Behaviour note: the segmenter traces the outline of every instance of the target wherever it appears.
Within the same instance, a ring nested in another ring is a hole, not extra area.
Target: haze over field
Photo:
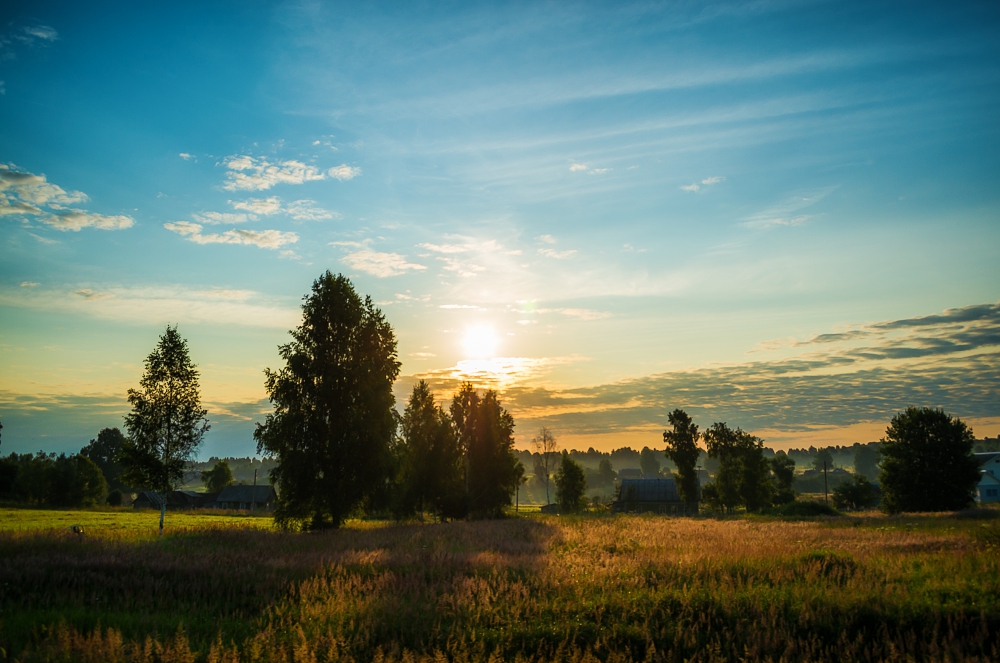
[[[167,323],[177,323],[202,373],[202,393],[213,426],[200,457],[252,455],[252,427],[268,410],[262,370],[280,365],[276,349],[299,319],[300,300],[324,269],[349,275],[359,292],[371,294],[397,332],[402,372],[395,391],[401,404],[419,378],[448,398],[462,380],[500,389],[524,447],[541,424],[552,428],[566,447],[659,446],[668,410],[684,407],[701,426],[719,420],[754,431],[774,448],[863,442],[879,438],[892,415],[909,405],[940,407],[970,423],[979,437],[1000,434],[1000,10],[995,3],[856,3],[803,1],[754,3],[397,5],[363,7],[309,2],[148,7],[129,4],[7,3],[0,11],[0,452],[75,451],[105,426],[120,426],[143,363]]]

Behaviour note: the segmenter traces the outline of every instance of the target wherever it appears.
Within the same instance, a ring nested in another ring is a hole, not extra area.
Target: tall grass
[[[671,519],[654,517],[536,518],[505,521],[394,526],[305,535],[250,530],[196,529],[172,534],[161,541],[118,538],[71,540],[66,535],[21,533],[0,535],[0,643],[16,660],[209,661],[452,661],[805,660],[813,661],[1000,660],[1000,556],[988,537],[975,535],[985,523],[954,520],[955,528],[841,527],[806,521]]]

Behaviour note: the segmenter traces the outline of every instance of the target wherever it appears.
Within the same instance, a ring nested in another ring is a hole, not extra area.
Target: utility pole
[[[251,507],[251,511],[255,511],[256,490],[258,471],[256,468],[254,471],[254,479],[253,486]]]
[[[160,495],[160,507],[161,505],[159,524],[159,536],[163,536],[164,526],[165,511],[166,501],[166,494]]]
[[[824,480],[824,501],[828,506],[828,493],[827,470],[827,465],[826,461],[823,462]]]

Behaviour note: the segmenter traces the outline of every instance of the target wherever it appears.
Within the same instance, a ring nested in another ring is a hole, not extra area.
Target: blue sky
[[[202,372],[202,390],[213,425],[201,455],[252,454],[251,427],[267,410],[261,369],[278,365],[276,347],[297,320],[300,299],[323,269],[349,274],[359,291],[373,296],[397,331],[402,371],[396,394],[402,400],[416,379],[428,379],[444,399],[462,378],[502,389],[523,443],[544,423],[569,447],[656,446],[669,409],[688,408],[703,427],[719,419],[756,431],[774,446],[869,441],[906,405],[940,406],[972,423],[978,435],[1000,433],[1000,124],[1000,13],[994,3],[846,3],[842,2],[457,4],[230,3],[148,6],[7,2],[0,13],[0,410],[4,452],[77,449],[103,427],[119,425],[146,356],[167,323],[178,323]]]

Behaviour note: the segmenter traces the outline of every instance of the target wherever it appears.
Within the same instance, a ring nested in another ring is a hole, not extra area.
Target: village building
[[[612,505],[612,513],[654,513],[683,515],[688,513],[688,505],[680,498],[675,480],[671,478],[662,479],[626,479],[622,480],[618,498]],[[697,513],[697,505],[693,511]]]
[[[975,456],[980,464],[981,475],[977,488],[975,499],[979,504],[1000,502],[1000,452],[976,453]]]
[[[244,510],[264,510],[269,511],[273,510],[277,497],[276,491],[269,485],[259,485],[255,486],[243,485],[226,486],[217,497],[214,506],[221,509]]]

